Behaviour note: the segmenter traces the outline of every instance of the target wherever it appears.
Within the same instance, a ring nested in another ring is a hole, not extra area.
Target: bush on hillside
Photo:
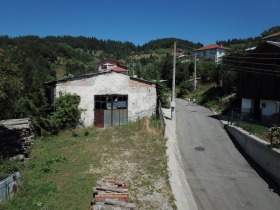
[[[68,94],[64,94],[60,93],[58,98],[56,99],[55,106],[55,111],[51,113],[51,114],[48,120],[49,120],[50,131],[53,133],[57,133],[59,130],[69,128],[75,128],[79,121],[81,113],[82,110],[78,108],[78,106],[80,102],[80,97],[77,95]]]

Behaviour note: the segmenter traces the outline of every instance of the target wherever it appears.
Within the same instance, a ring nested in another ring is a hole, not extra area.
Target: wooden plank
[[[125,185],[125,180],[124,179],[116,178],[118,179],[112,178],[103,178],[102,181],[116,184],[117,185]]]
[[[108,204],[122,207],[126,207],[132,209],[133,209],[137,206],[133,203],[130,203],[114,199],[110,199],[106,198],[105,200],[105,204]]]
[[[120,194],[121,193],[115,194],[108,193],[104,194],[99,194],[94,197],[97,198],[110,198],[125,199],[127,202],[129,195],[126,193],[125,195],[124,193]]]
[[[100,205],[95,205],[91,206],[91,210],[130,210],[130,208],[122,207],[118,207],[110,205],[102,204],[98,204]]]
[[[96,198],[96,197],[92,199],[91,204],[92,205],[93,205],[97,203],[101,203],[99,202],[104,203],[105,203],[105,201],[109,198]],[[121,202],[126,202],[126,199],[116,198],[113,199]]]
[[[126,189],[127,191],[127,189],[120,188],[106,187],[102,186],[104,187],[96,187],[96,190],[109,191],[113,192],[124,193]]]
[[[112,183],[101,181],[97,181],[96,184],[98,186],[103,186],[114,187],[118,187],[118,186]]]

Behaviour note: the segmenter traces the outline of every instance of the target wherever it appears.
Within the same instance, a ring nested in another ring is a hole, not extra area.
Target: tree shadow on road
[[[212,115],[208,116],[208,117],[221,121],[219,120],[228,121],[228,116],[227,115],[223,115],[219,114],[221,115]]]

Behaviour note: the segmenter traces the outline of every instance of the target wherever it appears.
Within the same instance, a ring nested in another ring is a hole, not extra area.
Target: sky
[[[246,38],[258,36],[264,31],[274,26],[280,26],[280,0],[179,0],[66,0],[0,0],[0,35],[7,35],[11,37],[15,37],[29,35],[36,35],[43,37],[51,35],[56,36],[64,35],[94,37],[98,39],[124,41],[132,42],[137,45],[142,45],[152,40],[163,38],[178,38],[190,41],[196,43],[200,42],[205,45],[212,44],[219,40],[226,40],[236,38]]]

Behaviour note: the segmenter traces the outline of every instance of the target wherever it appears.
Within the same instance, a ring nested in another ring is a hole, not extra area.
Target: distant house
[[[276,33],[275,33],[265,37],[263,37],[263,40],[270,41],[280,42],[280,32]]]
[[[49,93],[50,102],[55,102],[55,98],[59,96],[59,93],[65,93],[76,94],[81,97],[79,107],[83,110],[80,122],[85,126],[90,126],[94,125],[98,127],[107,127],[119,125],[125,125],[129,121],[133,121],[146,116],[151,116],[156,110],[156,105],[157,97],[155,84],[141,79],[135,78],[111,70],[101,73],[89,74],[74,78],[70,78],[44,83]]]
[[[110,59],[105,59],[107,60],[104,60],[99,63],[98,64],[98,72],[100,73],[110,70],[110,71],[114,71],[119,73],[128,74],[128,67],[125,66],[120,64],[120,63],[114,60]]]
[[[237,95],[240,100],[241,98],[241,106],[243,113],[246,112],[253,114],[253,119],[261,119],[263,120],[270,119],[273,114],[279,114],[280,90],[280,42],[274,42],[268,41],[258,46],[255,50],[248,53],[243,54],[242,57],[237,57],[233,64],[238,65],[236,68],[238,72],[238,78]]]
[[[191,56],[186,54],[180,53],[176,53],[176,59],[180,62],[184,63],[187,62],[191,60]]]
[[[202,47],[196,50],[195,51],[197,58],[197,59],[208,58],[209,58],[215,62],[220,62],[222,57],[226,54],[226,52],[230,50],[229,48],[223,47],[216,44],[211,44],[204,47]]]

